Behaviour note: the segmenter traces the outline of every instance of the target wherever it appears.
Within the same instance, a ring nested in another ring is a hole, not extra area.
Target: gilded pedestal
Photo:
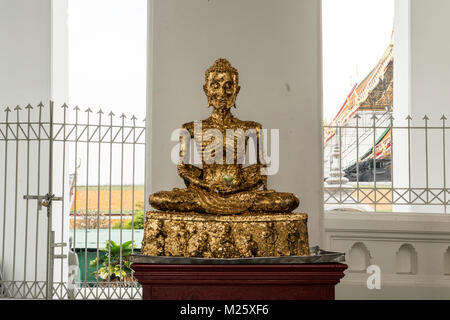
[[[144,237],[142,244],[142,254],[150,256],[168,256],[218,258],[274,257],[279,256],[301,256],[310,254],[308,242],[307,223],[307,215],[302,213],[277,213],[273,214],[257,213],[247,213],[239,215],[220,215],[179,212],[161,212],[149,211],[146,218]]]

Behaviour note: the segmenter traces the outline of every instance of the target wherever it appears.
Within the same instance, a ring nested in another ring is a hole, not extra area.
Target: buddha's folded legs
[[[289,193],[269,191],[259,191],[252,205],[249,209],[250,212],[291,212],[299,206],[299,199],[295,194]]]
[[[203,208],[198,205],[195,199],[196,195],[194,192],[188,189],[176,189],[176,188],[171,191],[162,191],[154,193],[149,196],[149,202],[152,207],[158,210],[165,211],[171,211],[194,212],[205,212]]]
[[[201,197],[198,191],[187,189],[175,189],[172,191],[161,191],[150,195],[149,200],[152,207],[158,210],[165,211],[198,212],[203,213],[205,212],[230,214],[231,210],[225,210],[211,209],[209,201],[200,201]],[[245,211],[266,213],[275,212],[292,212],[299,204],[299,200],[295,194],[270,191],[257,191],[247,200],[252,202],[249,208],[247,205]],[[217,195],[211,195],[213,201],[223,202],[223,208],[226,208],[227,202],[231,201],[231,197],[221,197]],[[239,193],[234,195],[238,197]],[[203,193],[203,197],[206,195]],[[243,212],[240,210],[237,212]]]

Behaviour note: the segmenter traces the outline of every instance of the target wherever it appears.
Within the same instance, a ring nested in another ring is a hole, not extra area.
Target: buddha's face
[[[233,106],[235,106],[236,98],[240,88],[238,85],[236,76],[235,76],[228,72],[211,72],[208,76],[206,84],[204,86],[204,90],[208,100],[208,105],[212,106],[216,109],[229,109]]]

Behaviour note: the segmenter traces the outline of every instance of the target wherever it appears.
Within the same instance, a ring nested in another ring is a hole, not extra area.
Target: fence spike
[[[103,109],[98,109],[100,110],[96,113],[99,114],[103,114],[105,113],[101,110]]]
[[[447,119],[445,115],[441,115],[443,116],[439,119],[442,120],[447,120]]]
[[[361,117],[357,112],[356,115],[353,117],[356,119],[360,119]]]
[[[408,120],[412,120],[412,117],[409,115],[404,119]]]
[[[85,112],[92,113],[93,111],[89,108],[85,110]]]
[[[40,108],[44,107],[44,103],[43,105],[42,100],[38,105],[39,109]]]
[[[426,114],[422,119],[426,121],[430,119],[428,117]]]
[[[378,119],[374,113],[370,119],[375,120],[377,120]]]
[[[76,107],[72,110],[78,111],[81,109],[77,106],[79,105],[75,106]]]
[[[108,115],[108,116],[112,116],[111,117],[116,115],[111,111]]]
[[[8,106],[4,111],[5,112],[11,112],[11,110]]]
[[[123,112],[122,115],[121,114],[120,118],[127,118],[125,114]]]
[[[69,108],[67,104],[65,103],[60,107],[63,108]]]
[[[132,120],[137,120],[137,118],[134,114],[131,119]]]
[[[25,108],[26,109],[32,109],[34,108],[30,105],[32,104],[28,104]]]
[[[13,109],[17,111],[22,110],[22,108],[18,105]]]

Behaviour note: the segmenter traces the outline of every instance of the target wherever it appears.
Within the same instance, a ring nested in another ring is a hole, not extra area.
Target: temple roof
[[[391,107],[393,103],[393,46],[392,41],[377,64],[372,70],[359,84],[355,84],[351,90],[345,101],[331,122],[326,124],[328,126],[345,126],[357,111],[363,111],[386,110],[387,107]],[[336,129],[334,128],[325,129],[324,138],[325,144],[334,136]]]

